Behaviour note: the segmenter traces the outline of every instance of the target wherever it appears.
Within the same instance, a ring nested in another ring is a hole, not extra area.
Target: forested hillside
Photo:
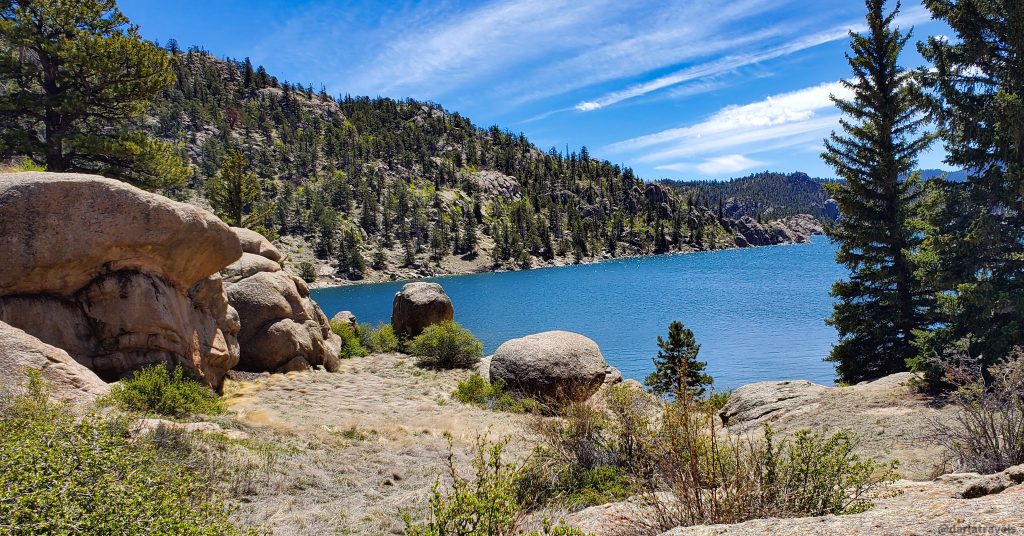
[[[400,267],[415,268],[419,274],[515,267],[616,256],[736,246],[734,225],[698,197],[679,198],[657,185],[646,185],[628,169],[589,157],[586,148],[568,154],[540,150],[523,137],[493,127],[483,130],[461,116],[432,103],[349,97],[335,99],[323,92],[280,81],[247,61],[219,60],[200,50],[180,51],[172,41],[167,48],[174,58],[175,84],[153,104],[149,129],[158,137],[178,143],[196,169],[188,188],[176,194],[197,199],[207,195],[211,178],[216,178],[230,151],[240,151],[259,180],[263,200],[247,208],[258,216],[257,225],[301,249],[304,243],[317,259],[329,262],[339,274],[358,279],[369,270],[384,271]]]
[[[774,219],[799,214],[810,214],[822,220],[835,220],[838,216],[838,211],[834,202],[829,202],[829,196],[824,187],[828,180],[810,177],[800,172],[789,173],[764,172],[725,181],[679,181],[665,180],[660,182],[685,196],[697,196],[715,207],[721,206],[724,216],[734,218],[744,216],[760,219]]]

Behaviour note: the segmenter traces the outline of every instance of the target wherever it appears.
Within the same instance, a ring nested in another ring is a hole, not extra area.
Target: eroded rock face
[[[89,175],[42,173],[0,174],[0,319],[63,351],[107,381],[117,380],[140,368],[157,363],[182,365],[191,375],[217,389],[238,359],[237,317],[226,302],[218,271],[241,256],[241,245],[228,226],[204,210],[135,188],[122,182]]]
[[[439,284],[426,282],[413,282],[405,285],[394,297],[391,321],[396,335],[400,337],[412,338],[420,334],[427,326],[454,319],[454,312],[452,302]]]
[[[64,402],[79,403],[91,402],[108,391],[108,385],[93,372],[76,361],[62,349],[47,344],[21,330],[0,321],[0,389],[11,393],[22,388],[27,381],[26,370],[38,370],[50,389],[51,397]]]
[[[328,320],[317,304],[310,299],[307,285],[299,278],[282,269],[280,264],[281,254],[265,238],[251,230],[234,228],[241,242],[244,253],[239,260],[224,269],[223,274],[228,302],[237,311],[240,324],[238,338],[241,349],[237,369],[252,372],[287,372],[308,369],[315,366],[322,366],[331,372],[338,369],[341,340],[331,331]]]
[[[605,381],[608,367],[596,343],[583,335],[564,331],[549,331],[507,341],[496,350],[491,361],[489,373],[490,381],[501,381],[507,389],[551,401],[583,401],[590,397]]]

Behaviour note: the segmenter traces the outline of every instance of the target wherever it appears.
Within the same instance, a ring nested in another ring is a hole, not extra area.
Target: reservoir
[[[473,332],[483,343],[488,354],[508,339],[554,329],[578,332],[596,341],[607,361],[627,376],[641,381],[652,370],[658,336],[666,337],[669,322],[679,320],[692,330],[701,346],[699,358],[708,363],[707,370],[714,378],[716,391],[735,387],[763,380],[806,379],[828,385],[833,384],[833,364],[822,361],[838,338],[835,329],[825,324],[833,305],[828,292],[833,282],[847,273],[834,260],[835,246],[826,237],[814,236],[810,244],[765,247],[614,260],[594,264],[509,272],[428,278],[442,285],[454,304],[455,320]],[[329,318],[341,310],[351,310],[361,322],[389,322],[393,296],[405,282],[396,282],[318,289],[311,292]]]

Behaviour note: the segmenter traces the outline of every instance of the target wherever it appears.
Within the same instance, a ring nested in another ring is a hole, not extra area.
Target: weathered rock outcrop
[[[394,297],[391,321],[395,334],[400,337],[411,338],[417,336],[428,326],[453,319],[454,313],[452,302],[439,284],[427,282],[413,282],[405,285]]]
[[[788,435],[803,429],[830,433],[840,430],[850,430],[857,438],[856,451],[880,462],[899,460],[899,473],[906,478],[921,479],[930,477],[942,455],[941,445],[928,439],[934,432],[934,422],[948,422],[956,416],[953,405],[938,406],[928,397],[916,392],[912,385],[913,373],[905,372],[852,386],[829,387],[805,381],[760,382],[743,386],[734,391],[719,414],[733,433],[760,433],[764,424],[769,424],[776,434]]]
[[[806,408],[825,392],[829,388],[804,380],[794,380],[792,381],[769,381],[743,385],[731,394],[727,403],[719,412],[720,417],[726,425],[744,425],[759,424],[766,420],[773,420],[777,413],[784,413],[793,409]]]
[[[119,181],[88,175],[41,173],[0,174],[0,319],[65,352],[109,382],[147,365],[160,363],[184,366],[194,377],[218,389],[226,372],[238,361],[237,318],[228,306],[217,272],[241,256],[240,243],[227,225],[205,210],[143,191]]]
[[[548,331],[508,341],[499,346],[492,358],[489,372],[490,382],[500,381],[510,390],[552,401],[558,402],[586,400],[604,383],[608,368],[597,344],[583,335],[564,331]]]
[[[759,223],[748,216],[744,216],[732,222],[736,232],[735,242],[738,247],[777,245],[782,244],[807,243],[812,235],[822,234],[823,230],[821,224],[810,215],[803,214],[763,223]]]
[[[108,391],[108,385],[89,369],[77,362],[63,350],[47,344],[21,330],[0,321],[0,390],[13,393],[27,382],[27,370],[38,370],[46,383],[53,398],[62,401],[76,403],[90,402]]]
[[[246,229],[233,228],[243,247],[243,256],[223,270],[228,301],[238,313],[241,325],[238,334],[241,351],[237,369],[252,372],[286,372],[322,366],[331,372],[337,370],[339,362],[340,339],[331,331],[328,320],[322,311],[310,297],[307,285],[298,277],[283,270],[278,261],[282,259],[280,252],[261,235]]]

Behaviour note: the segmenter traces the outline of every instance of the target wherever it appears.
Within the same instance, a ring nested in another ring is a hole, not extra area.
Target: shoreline
[[[334,288],[391,283],[411,282],[446,277],[477,275],[493,273],[508,273],[561,268],[596,265],[608,262],[657,257],[667,257],[748,249],[806,245],[810,243],[811,237],[806,242],[786,242],[777,244],[742,246],[733,246],[714,249],[707,249],[669,252],[665,253],[638,254],[601,258],[594,258],[576,263],[568,263],[556,264],[552,261],[527,268],[511,269],[503,268],[452,272],[429,275],[420,275],[412,277],[399,277],[392,279],[385,278],[377,279],[366,278],[356,281],[334,278],[326,281],[319,278],[315,282],[307,284],[310,290],[322,290]],[[824,233],[812,233],[810,237],[824,236]]]

